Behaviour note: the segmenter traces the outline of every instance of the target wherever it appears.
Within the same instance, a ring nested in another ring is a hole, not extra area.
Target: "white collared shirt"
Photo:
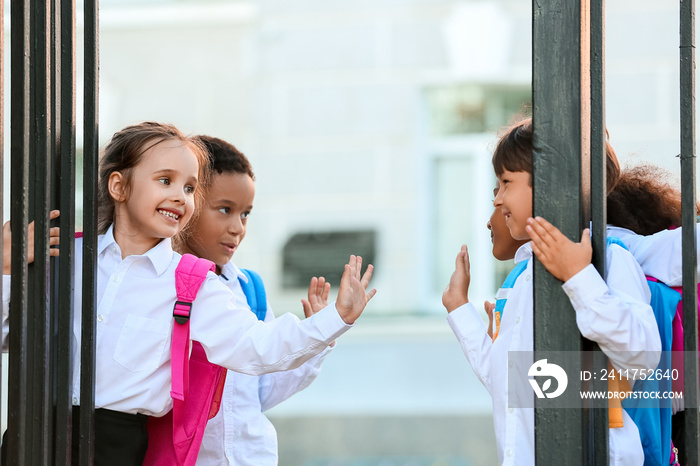
[[[645,236],[639,235],[630,230],[624,228],[608,226],[608,235],[617,237],[623,241],[647,275],[654,277],[669,286],[682,286],[682,228],[661,231],[652,235]],[[696,227],[696,241],[700,248],[700,223]],[[698,277],[700,277],[700,254],[697,254],[697,263]]]
[[[173,321],[172,312],[175,301],[175,270],[181,256],[172,250],[170,239],[165,239],[143,255],[121,258],[121,252],[110,229],[98,238],[96,332],[96,407],[129,413],[162,416],[172,408],[171,386],[170,345]],[[201,342],[210,361],[233,370],[253,375],[295,368],[322,351],[334,340],[352,327],[343,321],[333,304],[311,317],[300,322],[293,314],[284,314],[270,323],[259,322],[250,311],[236,306],[231,291],[211,272],[202,285],[194,302],[190,322],[192,340]],[[80,404],[79,354],[81,330],[82,268],[82,238],[77,238],[75,251],[74,326],[75,350],[74,354],[73,405]],[[8,320],[8,305],[3,301],[3,321]],[[10,279],[5,275],[3,284],[9,288]]]
[[[577,324],[582,334],[598,343],[616,368],[654,368],[659,362],[661,343],[653,312],[649,304],[650,292],[642,271],[629,252],[617,245],[611,245],[607,250],[607,285],[590,264],[563,285],[576,313]],[[494,424],[500,465],[534,465],[534,408],[508,408],[508,351],[533,351],[533,306],[532,259],[525,270],[516,281],[506,303],[501,321],[498,338],[492,342],[486,332],[486,325],[472,304],[468,303],[449,313],[447,319],[475,373],[492,396]],[[627,464],[634,465],[643,463],[643,453],[637,428],[623,410],[624,428],[610,430],[610,464],[618,465]],[[531,244],[527,243],[519,248],[515,256],[516,263],[532,257]]]
[[[257,376],[252,376],[228,371],[219,413],[208,422],[197,461],[197,466],[272,466],[278,464],[278,452],[276,432],[272,423],[262,413],[309,386],[318,375],[323,361],[332,348],[328,348],[296,369]],[[236,307],[251,310],[240,284],[239,278],[247,282],[248,278],[230,261],[222,269],[220,281],[231,289],[235,297]],[[265,323],[276,319],[268,304]]]

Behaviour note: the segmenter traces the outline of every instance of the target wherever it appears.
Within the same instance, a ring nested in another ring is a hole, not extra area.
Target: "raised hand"
[[[455,265],[455,270],[452,275],[448,284],[442,295],[442,302],[448,313],[468,302],[468,290],[470,282],[470,268],[468,251],[466,245],[462,245],[461,249],[456,258]]]
[[[541,217],[528,218],[526,229],[532,241],[532,248],[535,255],[550,273],[561,281],[565,282],[582,270],[591,263],[592,251],[589,229],[583,230],[581,241],[577,243],[570,240],[557,228]]]
[[[10,275],[11,271],[11,239],[10,220],[3,225],[3,275]],[[28,247],[27,251],[28,259],[28,265],[34,261],[34,221],[28,225]],[[54,227],[49,229],[49,246],[55,246],[59,245],[60,237],[60,231],[59,227]],[[59,256],[59,248],[50,247],[49,252],[50,256]],[[52,220],[59,217],[61,211],[52,210],[49,217]]]
[[[312,277],[308,291],[308,301],[306,298],[301,300],[305,317],[307,318],[325,308],[328,304],[328,298],[331,286],[330,283],[326,282],[324,277]],[[335,345],[335,340],[328,345],[333,348]]]
[[[318,277],[312,277],[308,291],[308,299],[301,299],[305,317],[307,318],[325,308],[328,304],[328,298],[331,286],[330,283],[326,282],[324,277],[316,278]]]
[[[369,301],[376,293],[376,288],[366,292],[370,280],[373,273],[373,266],[369,264],[365,273],[361,276],[362,257],[351,255],[348,264],[346,264],[341,280],[338,295],[336,302],[336,307],[342,319],[348,324],[353,324],[360,315]]]

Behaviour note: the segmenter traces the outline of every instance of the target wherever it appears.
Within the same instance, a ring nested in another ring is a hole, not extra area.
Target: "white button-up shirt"
[[[577,324],[583,336],[597,342],[616,368],[654,368],[659,362],[661,343],[653,312],[649,304],[650,292],[642,271],[629,252],[617,245],[611,245],[607,250],[607,284],[590,264],[562,286],[570,298],[575,311]],[[534,408],[508,408],[508,351],[533,351],[533,300],[532,259],[525,270],[517,279],[504,308],[498,338],[493,342],[486,332],[486,325],[472,304],[468,303],[449,313],[447,319],[475,373],[492,396],[493,414],[499,461],[501,465],[534,465]],[[643,463],[643,453],[638,431],[632,420],[623,411],[624,427],[610,430],[610,465],[634,465]],[[519,248],[515,256],[515,263],[532,258],[531,244],[527,243]]]
[[[126,413],[162,416],[172,408],[170,348],[173,321],[172,312],[176,300],[175,271],[181,256],[172,250],[170,239],[165,239],[143,255],[123,258],[110,228],[107,233],[98,237],[97,295],[96,368],[95,403],[97,408],[105,408]],[[253,375],[296,368],[320,352],[352,326],[343,321],[333,304],[303,322],[291,314],[285,314],[269,323],[260,322],[249,310],[236,306],[231,291],[211,272],[200,289],[193,305],[190,319],[191,339],[201,343],[210,361],[229,369]],[[77,238],[75,252],[75,277],[74,300],[75,305],[74,338],[76,342],[74,355],[73,400],[76,405],[80,403],[80,354],[82,291],[82,238]],[[8,305],[3,301],[3,328],[7,327]],[[9,277],[3,277],[5,286],[9,289]]]
[[[328,348],[296,369],[257,376],[252,376],[228,371],[219,413],[208,422],[197,461],[197,466],[272,466],[278,464],[278,452],[276,432],[272,424],[263,413],[310,385],[319,373],[322,362],[332,348]],[[240,284],[239,278],[247,282],[247,277],[230,261],[222,269],[220,281],[231,289],[235,297],[236,308],[250,309]],[[275,317],[268,304],[265,322],[273,321]]]
[[[649,236],[638,235],[632,231],[624,228],[608,226],[608,236],[615,236],[623,241],[647,275],[652,276],[669,286],[682,286],[682,228],[671,230],[664,230]],[[700,246],[700,223],[696,227],[696,240]],[[700,277],[700,253],[697,257],[698,276]]]

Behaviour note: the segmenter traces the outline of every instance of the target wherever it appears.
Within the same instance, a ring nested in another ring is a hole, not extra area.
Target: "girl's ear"
[[[108,190],[111,197],[117,202],[122,202],[126,201],[126,184],[124,176],[118,171],[115,171],[110,174],[108,181]]]

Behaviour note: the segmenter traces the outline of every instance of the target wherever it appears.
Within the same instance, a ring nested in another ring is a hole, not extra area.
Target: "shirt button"
[[[508,457],[512,457],[513,456],[513,452],[511,448],[507,449],[506,453]]]
[[[116,276],[113,276],[113,280],[115,283],[119,283],[120,281],[120,277],[118,275],[114,275]]]
[[[511,415],[514,411],[514,408],[510,407],[509,406],[508,411]]]
[[[77,405],[78,403],[78,399],[77,397],[73,397],[72,401],[74,405]]]
[[[528,273],[525,277],[525,280],[528,281],[531,279],[531,275],[529,274]]]
[[[514,367],[513,366],[513,361],[509,361],[508,366],[510,368]]]
[[[519,324],[521,319],[520,316],[517,316],[515,320],[515,323],[518,324]]]
[[[103,322],[104,318],[104,316],[103,315],[99,315],[98,314],[97,319],[99,322]]]

